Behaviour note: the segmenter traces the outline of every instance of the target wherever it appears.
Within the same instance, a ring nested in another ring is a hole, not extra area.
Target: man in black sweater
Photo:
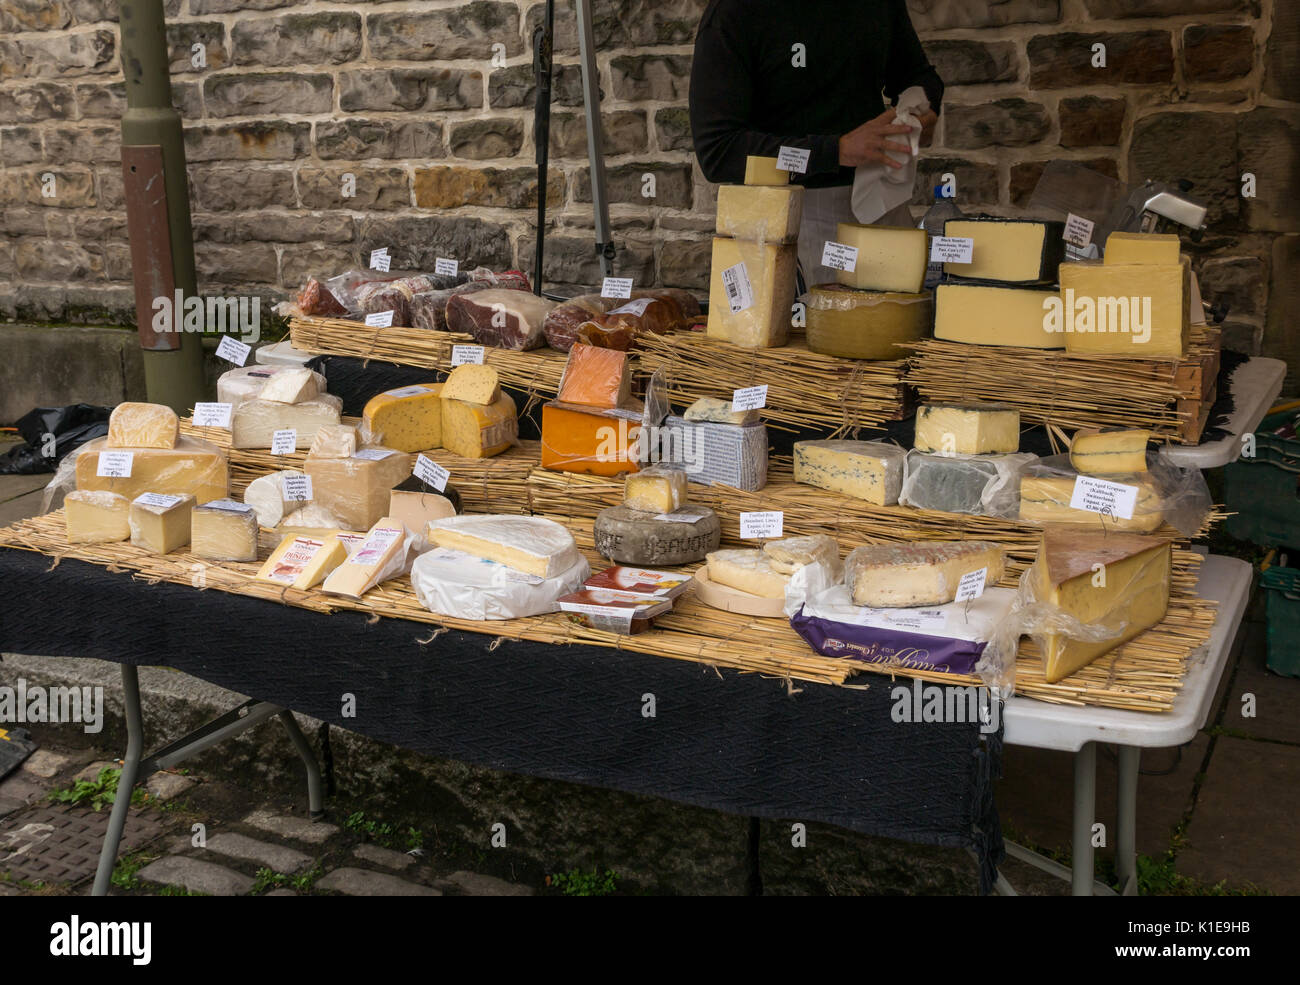
[[[690,114],[695,151],[705,177],[711,182],[742,183],[747,156],[776,157],[783,146],[811,151],[806,174],[792,176],[806,187],[799,256],[808,284],[828,279],[833,272],[819,265],[823,242],[834,237],[835,222],[855,221],[850,204],[855,168],[866,163],[900,167],[885,151],[908,154],[910,127],[894,125],[894,110],[887,107],[881,93],[893,103],[913,85],[924,89],[932,108],[921,117],[922,142],[928,142],[945,87],[921,47],[903,0],[712,0],[702,17],[695,48],[690,93]],[[884,224],[913,224],[905,204],[877,220]]]

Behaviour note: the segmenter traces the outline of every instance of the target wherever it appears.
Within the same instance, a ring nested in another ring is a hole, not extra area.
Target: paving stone
[[[284,846],[262,842],[234,832],[223,832],[207,839],[207,849],[237,859],[258,863],[280,873],[293,874],[311,865],[312,858],[299,851]]]
[[[3,818],[28,806],[25,801],[12,797],[4,796],[0,796],[0,818]]]
[[[71,757],[44,749],[37,749],[22,763],[22,769],[29,773],[42,778],[52,778],[69,763]]]
[[[399,870],[403,870],[415,863],[415,858],[404,853],[368,844],[362,844],[355,848],[353,854],[361,860]]]
[[[257,810],[245,817],[243,823],[275,835],[313,844],[322,844],[340,830],[337,826],[323,822],[314,822],[303,818],[277,814],[264,810]]]
[[[103,768],[120,768],[120,764],[112,760],[105,761],[97,761],[90,764],[77,773],[74,779],[78,781],[91,782],[95,781]]]
[[[148,793],[159,800],[166,801],[186,792],[198,782],[193,778],[170,772],[160,772],[149,777],[144,786]]]
[[[262,895],[268,896],[298,896],[299,894],[292,890],[285,888],[278,888]]]
[[[315,888],[335,891],[354,896],[443,896],[440,890],[410,882],[389,874],[348,867],[344,867],[330,872],[315,883]]]
[[[50,784],[30,775],[26,774],[20,770],[0,782],[0,797],[17,800],[25,804],[31,804],[44,798],[50,788]]]
[[[1266,665],[1267,653],[1266,628],[1264,623],[1252,623],[1243,628],[1244,639],[1241,656],[1221,721],[1224,728],[1248,734],[1255,737],[1300,745],[1300,717],[1294,713],[1300,698],[1300,680],[1281,676],[1269,670]],[[1245,694],[1254,694],[1254,718],[1242,717]]]
[[[529,887],[489,876],[465,871],[458,871],[447,877],[445,881],[459,888],[465,895],[478,896],[534,896],[534,891]]]
[[[183,856],[168,856],[146,866],[138,872],[139,878],[146,881],[175,886],[216,896],[230,896],[247,894],[255,884],[252,878],[222,866]]]

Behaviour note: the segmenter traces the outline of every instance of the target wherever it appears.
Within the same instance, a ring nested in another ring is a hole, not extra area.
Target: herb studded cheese
[[[480,405],[491,405],[500,398],[499,375],[493,367],[480,364],[464,364],[453,368],[443,386],[443,396],[447,399],[461,400]]]
[[[442,446],[455,455],[475,459],[492,457],[505,451],[517,442],[518,434],[517,410],[513,398],[502,392],[496,402],[486,405],[460,400],[442,398]]]
[[[954,601],[962,578],[986,568],[984,586],[993,587],[1003,576],[1005,560],[1002,546],[977,540],[899,545],[880,545],[860,547],[851,552],[846,560],[846,577],[855,604],[878,608],[900,608],[944,604]]]
[[[794,446],[794,481],[837,492],[881,506],[897,504],[902,483],[904,451],[896,446],[880,442],[845,440],[798,441]]]
[[[443,443],[443,416],[442,397],[445,384],[429,383],[398,388],[379,394],[369,400],[363,410],[363,429],[368,441],[406,452],[416,452],[441,447]]]
[[[927,404],[917,410],[914,449],[925,452],[973,454],[1000,454],[1018,452],[1020,435],[1020,415],[1017,408],[989,404]]]

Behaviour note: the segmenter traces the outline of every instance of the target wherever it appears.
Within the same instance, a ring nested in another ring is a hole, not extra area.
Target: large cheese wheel
[[[928,337],[933,324],[933,302],[930,294],[862,291],[828,283],[812,288],[807,299],[807,345],[813,352],[844,358],[891,360],[906,358],[908,351],[898,346]]]
[[[720,545],[721,533],[719,518],[711,509],[693,504],[686,504],[672,514],[662,515],[637,511],[622,505],[610,507],[599,513],[594,523],[594,540],[596,548],[602,555],[617,563],[657,566],[671,566],[701,561]]]

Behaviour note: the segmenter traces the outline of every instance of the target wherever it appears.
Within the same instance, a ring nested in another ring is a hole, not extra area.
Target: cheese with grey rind
[[[1004,574],[1005,558],[1003,548],[996,543],[977,541],[951,541],[945,542],[862,546],[851,552],[845,562],[845,577],[855,604],[879,608],[894,608],[944,604],[954,601],[962,578],[985,568],[984,587],[994,587]]]
[[[1038,460],[1036,455],[1025,453],[998,455],[941,455],[911,451],[905,456],[903,488],[899,498],[900,504],[928,510],[1006,518],[1017,517],[1020,505],[1020,481],[1026,469]]]
[[[610,560],[624,564],[670,566],[698,562],[719,546],[721,538],[720,522],[715,512],[706,507],[688,503],[667,515],[642,512],[620,505],[607,508],[598,514],[594,526],[594,540],[597,551]]]

